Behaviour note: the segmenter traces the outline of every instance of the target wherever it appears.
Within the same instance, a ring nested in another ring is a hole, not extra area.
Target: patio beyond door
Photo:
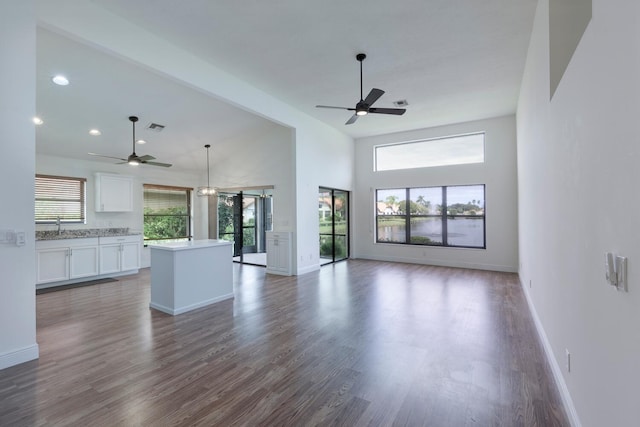
[[[349,193],[343,190],[324,188],[319,188],[319,222],[320,264],[322,265],[342,260],[347,259],[349,255]]]

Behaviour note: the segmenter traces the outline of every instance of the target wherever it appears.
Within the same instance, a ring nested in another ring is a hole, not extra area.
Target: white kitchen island
[[[183,313],[234,297],[233,289],[232,242],[220,240],[200,240],[150,245],[151,253],[151,298],[150,307],[172,315],[177,315]]]

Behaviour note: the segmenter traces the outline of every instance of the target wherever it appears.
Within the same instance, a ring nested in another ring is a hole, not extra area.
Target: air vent
[[[147,127],[147,129],[157,132],[161,132],[165,127],[166,126],[155,123],[150,123]]]
[[[408,104],[407,100],[400,100],[393,102],[393,104],[398,107],[404,107],[408,106]]]

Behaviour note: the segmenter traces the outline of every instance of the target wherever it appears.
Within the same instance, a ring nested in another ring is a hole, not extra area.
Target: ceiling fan
[[[135,149],[136,138],[135,137],[135,124],[138,120],[138,117],[134,116],[130,116],[129,119],[132,123],[133,129],[133,153],[126,158],[127,159],[93,153],[88,153],[88,155],[96,156],[121,160],[122,162],[116,164],[120,164],[127,163],[131,165],[145,164],[149,165],[165,167],[171,167],[172,165],[167,163],[153,162],[155,157],[149,155],[139,156],[136,154]]]
[[[356,55],[356,59],[360,62],[360,92],[361,96],[360,101],[356,104],[355,108],[340,107],[320,105],[316,105],[316,107],[321,108],[344,109],[344,110],[355,111],[354,115],[344,124],[349,125],[353,123],[358,119],[358,116],[363,116],[369,113],[382,114],[401,115],[405,113],[406,109],[396,108],[377,108],[371,106],[385,93],[382,89],[373,88],[369,93],[366,98],[363,99],[362,68],[362,63],[366,56],[363,52]]]

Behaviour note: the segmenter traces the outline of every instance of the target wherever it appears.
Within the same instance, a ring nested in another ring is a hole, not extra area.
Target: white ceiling
[[[298,0],[231,2],[219,0],[174,1],[91,0],[97,4],[284,101],[298,109],[354,137],[361,137],[492,117],[514,113],[537,0],[403,0],[399,2],[368,0],[302,2]],[[37,151],[69,157],[88,158],[89,151],[126,158],[131,151],[131,128],[128,115],[140,115],[138,134],[151,142],[136,149],[138,155],[151,154],[161,162],[174,163],[176,169],[190,169],[204,157],[204,144],[219,141],[240,141],[274,124],[142,68],[46,30],[38,30],[38,56],[37,107],[46,124],[38,129]],[[368,54],[364,64],[364,93],[375,87],[387,91],[375,106],[394,107],[393,101],[405,99],[410,103],[404,116],[372,115],[360,118],[354,125],[344,126],[351,113],[347,111],[314,108],[318,104],[353,107],[359,99],[359,70],[355,55],[360,52]],[[68,73],[73,83],[63,88],[52,85],[49,78],[56,72]],[[151,121],[167,126],[159,135],[142,129]],[[101,137],[90,137],[87,132],[93,126],[103,131]]]

